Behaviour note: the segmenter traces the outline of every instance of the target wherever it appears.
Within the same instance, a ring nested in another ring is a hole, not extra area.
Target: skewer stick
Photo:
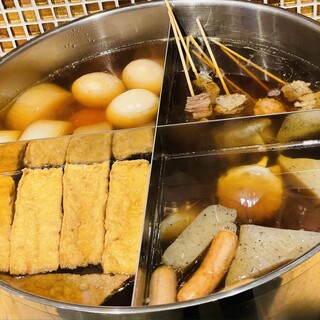
[[[275,80],[281,84],[285,86],[286,82],[269,72],[256,64],[252,62],[248,59],[239,54],[226,46],[225,46],[219,42],[213,39],[211,39],[211,41],[227,51],[235,56],[240,59],[244,61],[258,70],[267,75],[271,78]]]
[[[196,41],[192,35],[191,34],[186,38],[189,39],[191,42],[197,49],[206,60],[210,62],[211,61],[210,59],[200,46]],[[213,71],[215,71],[215,67],[212,63],[211,66],[212,64],[211,69],[212,67]],[[193,53],[195,52],[194,50]]]
[[[210,46],[203,28],[199,19],[198,17],[196,20],[202,36],[206,45],[210,57],[214,65],[215,65],[216,71],[217,74],[227,95],[230,94],[230,93],[227,87],[220,70],[218,66],[215,58],[212,51]]]
[[[190,52],[190,41],[189,37],[186,37],[186,40],[187,52]],[[189,62],[188,55],[186,55],[186,59],[185,57],[187,67],[189,68],[189,64],[190,64]]]
[[[191,67],[192,70],[196,78],[198,79],[199,77],[197,70],[194,64],[191,56],[185,41],[180,29],[176,20],[173,12],[168,0],[165,0],[166,5],[168,10],[169,15],[172,26],[174,25],[175,28],[178,34],[179,38],[186,53],[186,55],[189,60]]]
[[[183,68],[187,83],[190,93],[191,96],[194,96],[194,92],[190,78],[184,57],[179,38],[174,21],[173,12],[170,10],[168,10],[168,12],[170,20],[174,34],[176,43],[179,53]]]
[[[198,59],[204,63],[209,67],[213,69],[215,68],[215,67],[211,61],[206,59],[206,58],[202,56],[197,52],[194,50],[192,50],[192,52]]]
[[[232,60],[242,69],[252,78],[262,87],[267,91],[270,91],[270,88],[265,84],[258,78],[249,70],[238,60],[230,53],[223,48],[221,48],[224,53]]]
[[[228,85],[233,87],[235,89],[248,97],[254,104],[256,103],[256,99],[255,99],[250,95],[246,92],[240,87],[231,80],[225,76],[224,75],[224,79],[228,84]],[[196,57],[204,63],[209,67],[213,68],[214,67],[213,63],[209,60],[209,61],[193,50],[192,51],[196,56]]]

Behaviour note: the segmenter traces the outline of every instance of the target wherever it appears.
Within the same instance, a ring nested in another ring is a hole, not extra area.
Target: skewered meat
[[[209,117],[213,114],[213,110],[211,100],[209,93],[205,92],[191,97],[187,97],[187,103],[185,109],[186,112],[192,113],[194,119],[198,120],[199,119]]]
[[[283,86],[281,90],[288,101],[292,102],[299,99],[302,96],[306,94],[312,93],[312,91],[309,87],[310,85],[311,84],[300,80],[296,80],[298,81],[294,81]]]
[[[311,93],[304,95],[297,100],[294,104],[295,107],[300,108],[303,110],[307,110],[320,108],[320,91],[312,93]]]
[[[216,100],[217,105],[215,106],[214,111],[215,111],[217,115],[221,115],[225,116],[230,115],[236,115],[241,113],[244,109],[246,100],[247,100],[246,96],[242,94],[236,93],[232,94],[226,95],[220,95]]]
[[[197,79],[193,81],[193,84],[203,93],[207,92],[209,95],[212,103],[214,103],[220,92],[220,89],[218,85],[210,78],[206,75],[201,74]]]
[[[286,110],[285,106],[279,101],[273,98],[264,98],[258,100],[253,109],[255,115],[259,115],[268,114],[278,113],[285,112]]]

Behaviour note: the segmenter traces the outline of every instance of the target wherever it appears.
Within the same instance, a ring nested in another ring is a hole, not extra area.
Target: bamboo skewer
[[[238,60],[230,53],[223,48],[221,48],[224,53],[232,60],[242,69],[253,79],[263,88],[267,91],[270,91],[270,88],[265,84],[258,78],[249,70]]]
[[[242,89],[242,88],[235,84],[235,83],[225,76],[224,75],[224,80],[230,85],[228,86],[232,86],[232,87],[248,97],[254,104],[256,103],[256,99],[255,99],[249,94]],[[193,50],[192,51],[196,56],[196,57],[204,63],[209,67],[211,68],[214,67],[212,62],[209,59],[209,61]]]
[[[190,35],[187,37],[191,42],[197,49],[204,58],[209,62],[211,62],[211,60],[210,59],[200,46],[196,41],[192,35]],[[211,68],[212,68],[214,72],[215,70],[215,66],[211,63]],[[194,50],[193,53],[195,52]]]
[[[165,0],[166,5],[168,10],[168,15],[169,13],[170,20],[172,27],[176,29],[178,36],[181,42],[191,66],[191,68],[194,74],[197,79],[199,78],[199,75],[193,61],[187,46],[183,36],[176,20],[171,7],[168,1],[169,0]]]
[[[188,70],[184,56],[181,46],[179,37],[177,32],[176,27],[174,20],[173,13],[171,10],[168,10],[168,12],[170,20],[174,34],[176,43],[179,53],[180,57],[183,67],[184,72],[189,90],[190,91],[190,95],[193,96],[195,95],[194,92],[191,80],[189,74]]]
[[[286,82],[269,72],[256,64],[252,62],[248,59],[239,54],[226,46],[217,41],[213,39],[211,39],[212,42],[224,49],[233,55],[240,59],[244,61],[258,70],[267,75],[271,78],[275,80],[281,84],[285,86]]]
[[[220,70],[218,66],[215,58],[212,51],[210,46],[203,28],[199,19],[198,17],[196,20],[200,31],[205,43],[211,59],[216,69],[216,72],[221,82],[226,94],[230,94],[230,93],[227,87]]]

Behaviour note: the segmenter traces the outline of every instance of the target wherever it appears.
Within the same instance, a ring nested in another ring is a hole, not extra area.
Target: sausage
[[[222,279],[227,271],[235,255],[238,242],[238,237],[232,231],[224,230],[218,233],[213,240],[207,253],[200,266],[192,276],[179,291],[177,297],[177,301],[184,301],[203,297],[211,293],[215,289]]]
[[[156,305],[172,303],[176,302],[177,290],[177,279],[175,271],[171,268],[167,266],[159,266],[152,274],[150,284],[150,292],[149,296],[150,300],[149,305]]]

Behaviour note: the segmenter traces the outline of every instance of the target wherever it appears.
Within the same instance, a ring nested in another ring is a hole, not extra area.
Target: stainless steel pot
[[[134,297],[134,307],[90,307],[52,301],[22,291],[0,282],[0,318],[15,319],[173,319],[210,319],[214,318],[235,319],[318,319],[320,314],[320,245],[297,260],[253,282],[233,290],[219,293],[193,301],[153,307],[141,306],[142,300],[138,290],[144,290],[145,277],[138,271]],[[4,57],[0,62],[0,105],[4,106],[23,90],[65,66],[109,50],[116,50],[122,47],[148,41],[166,39],[169,25],[165,5],[161,2],[151,2],[146,4],[131,6],[82,18],[37,38]],[[197,34],[195,18],[200,17],[207,32],[221,38],[246,44],[250,43],[270,46],[298,57],[319,68],[319,54],[317,44],[320,38],[320,25],[310,19],[273,7],[238,1],[171,1],[177,16],[186,33]],[[148,236],[143,243],[140,265],[144,269],[148,261],[144,255],[150,253]],[[147,212],[145,226],[145,235],[148,235],[149,227],[154,223],[152,214]],[[176,129],[168,125],[160,130]],[[319,78],[319,69],[316,69],[314,76]]]

